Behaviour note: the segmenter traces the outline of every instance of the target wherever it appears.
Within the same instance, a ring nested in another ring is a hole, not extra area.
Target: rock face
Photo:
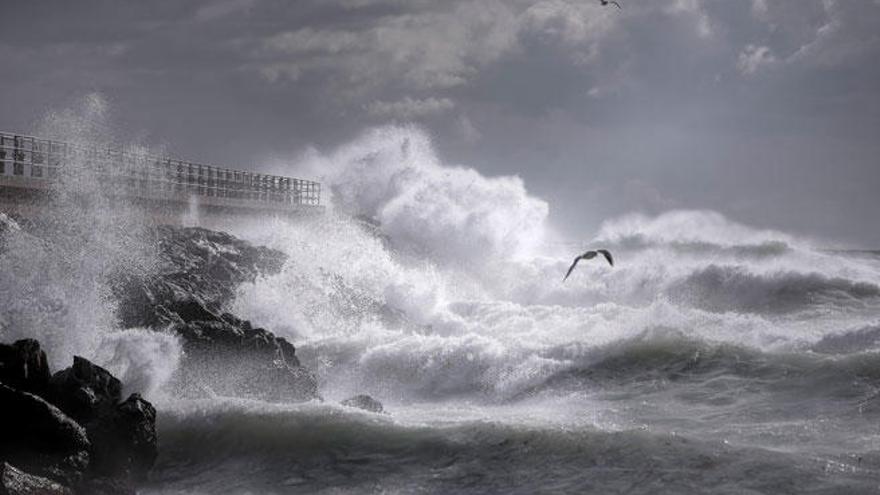
[[[121,401],[122,383],[106,370],[79,356],[75,356],[72,366],[53,375],[50,381],[50,398],[63,410],[81,424],[85,424],[100,416],[104,416],[110,410]]]
[[[287,259],[283,252],[263,247],[253,246],[228,234],[199,228],[184,228],[161,226],[155,229],[153,236],[158,247],[159,263],[157,272],[146,278],[130,275],[121,277],[116,285],[116,292],[122,303],[118,315],[124,327],[151,327],[191,321],[211,321],[219,318],[225,305],[233,298],[239,284],[253,281],[261,274],[278,273]]]
[[[198,228],[158,227],[156,233],[160,261],[158,273],[147,277],[128,275],[120,277],[113,289],[120,302],[118,315],[124,327],[170,328],[181,335],[186,355],[177,379],[183,390],[200,390],[206,387],[219,394],[251,397],[273,401],[302,401],[318,397],[316,379],[309,370],[301,366],[292,343],[223,310],[233,299],[238,285],[256,280],[257,276],[278,273],[287,259],[283,252],[263,247],[257,247],[227,234]]]
[[[48,378],[49,368],[37,341],[25,340],[1,347],[0,362],[2,369],[0,388],[0,462],[7,462],[12,465],[4,468],[1,490],[5,489],[9,493],[70,493],[69,487],[80,493],[126,494],[135,492],[133,483],[145,478],[157,457],[156,412],[152,405],[136,394],[121,402],[122,383],[106,370],[76,355],[72,366]]]
[[[152,405],[137,394],[132,394],[128,399],[102,414],[98,419],[88,423],[87,431],[94,444],[94,459],[91,466],[93,475],[103,478],[119,478],[121,473],[124,479],[134,481],[143,481],[157,456],[157,436],[155,428],[156,412]]]
[[[128,466],[135,480],[144,480],[148,472],[154,464],[158,454],[157,444],[156,419],[156,409],[138,394],[132,394],[129,398],[116,407],[112,433],[115,437],[116,453],[114,458]]]
[[[342,401],[340,405],[357,408],[376,413],[384,413],[383,405],[378,401],[368,395],[358,395]]]
[[[44,394],[48,386],[50,375],[46,354],[41,350],[39,342],[33,339],[24,339],[16,342],[11,345],[0,344],[0,381],[11,387],[40,395]]]
[[[138,394],[133,394],[122,403],[121,398],[122,383],[106,370],[76,355],[72,366],[53,375],[50,381],[50,396],[61,409],[86,428],[87,433],[93,444],[91,471],[100,476],[122,476],[136,480],[142,479],[154,463],[157,453],[157,437],[155,428],[156,410]]]
[[[86,433],[85,429],[57,408],[38,396],[0,384],[0,436],[3,440],[0,444],[0,460],[10,462],[17,466],[69,485],[76,484],[82,479],[89,465],[91,445]]]
[[[26,473],[5,462],[0,465],[0,495],[71,495],[74,493],[69,489],[48,479]]]

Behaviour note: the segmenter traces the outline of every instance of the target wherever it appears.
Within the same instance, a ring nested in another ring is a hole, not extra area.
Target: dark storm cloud
[[[394,120],[417,121],[431,131],[445,159],[472,165],[487,174],[521,174],[532,191],[551,201],[553,220],[580,235],[591,231],[603,218],[636,209],[653,213],[670,208],[713,208],[746,222],[878,245],[880,238],[873,212],[878,210],[880,110],[880,3],[873,0],[629,0],[619,12],[586,0],[485,0],[425,1],[365,0],[67,1],[3,1],[0,5],[0,85],[3,89],[1,127],[29,131],[44,110],[65,106],[87,92],[100,91],[110,100],[123,134],[167,144],[172,153],[208,161],[250,165],[271,156],[293,156],[309,144],[327,148],[346,140],[365,127]]]

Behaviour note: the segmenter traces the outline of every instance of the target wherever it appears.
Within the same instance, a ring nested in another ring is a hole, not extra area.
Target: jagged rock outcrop
[[[0,343],[0,381],[10,387],[43,396],[48,386],[50,375],[48,363],[45,352],[40,348],[39,342],[33,339],[22,339],[10,345]]]
[[[156,425],[156,409],[138,394],[134,394],[116,407],[112,433],[115,439],[116,451],[116,460],[125,462],[135,480],[144,480],[148,472],[153,466],[158,455]]]
[[[45,478],[29,474],[5,462],[0,463],[0,495],[73,495],[73,493],[69,488]]]
[[[50,381],[50,396],[61,409],[84,427],[92,444],[92,461],[90,467],[93,474],[102,477],[112,477],[138,480],[143,478],[154,462],[157,454],[157,437],[155,428],[156,410],[138,394],[133,394],[123,402],[121,398],[122,383],[108,371],[76,355],[72,366],[53,375]]]
[[[90,467],[92,476],[104,484],[113,481],[119,486],[132,486],[133,482],[145,480],[158,455],[157,444],[157,435],[155,427],[156,412],[153,406],[137,394],[132,394],[129,398],[90,423],[87,428],[88,434],[94,445],[93,452],[93,461]]]
[[[286,255],[279,251],[264,247],[254,246],[225,233],[199,228],[185,228],[162,226],[156,228],[152,236],[156,243],[159,262],[156,272],[146,277],[128,274],[120,276],[116,284],[116,293],[122,301],[118,314],[123,327],[149,327],[193,321],[212,321],[220,318],[223,309],[232,299],[238,286],[245,282],[253,282],[259,275],[278,273],[286,260]]]
[[[121,399],[122,383],[108,371],[79,356],[74,356],[72,366],[53,375],[50,380],[50,390],[49,395],[55,404],[81,424],[85,424],[100,416],[106,415]]]
[[[274,401],[302,401],[318,397],[316,379],[309,370],[301,366],[292,343],[223,310],[232,300],[239,284],[254,281],[258,276],[278,273],[287,259],[283,252],[263,247],[253,246],[228,234],[199,228],[181,228],[164,226],[155,229],[160,263],[157,272],[146,277],[129,274],[119,277],[113,288],[119,301],[118,315],[124,327],[170,328],[182,337],[185,357],[177,377],[178,385],[185,390],[200,390],[208,388],[219,394],[251,397]]]
[[[0,439],[0,461],[7,461],[28,471],[51,479],[69,486],[78,483],[83,477],[89,465],[91,445],[84,428],[56,407],[38,396],[0,384]]]
[[[384,413],[384,406],[377,400],[368,395],[358,395],[342,401],[340,404],[347,407],[352,407],[376,413]]]
[[[247,321],[226,313],[217,320],[192,321],[172,326],[183,338],[186,355],[180,379],[186,382],[196,382],[202,386],[206,386],[218,394],[257,398],[269,401],[304,401],[317,397],[317,383],[313,374],[299,363],[293,345],[262,328],[255,328]]]
[[[145,479],[157,456],[156,412],[152,405],[136,393],[121,402],[122,383],[106,370],[76,355],[72,366],[49,377],[50,370],[38,342],[33,340],[22,340],[10,345],[0,345],[0,442],[0,463],[4,463],[0,489],[12,493],[75,493],[116,495],[135,493],[135,482]]]

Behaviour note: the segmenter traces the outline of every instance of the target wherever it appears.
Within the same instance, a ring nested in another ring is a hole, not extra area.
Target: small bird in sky
[[[601,6],[607,6],[610,4],[616,5],[619,9],[623,9],[622,8],[618,2],[613,0],[599,0]]]
[[[564,278],[563,282],[568,278],[580,260],[589,260],[595,258],[598,254],[602,254],[611,266],[614,266],[613,258],[611,254],[608,250],[601,249],[599,250],[594,250],[588,251],[579,256],[575,258]]]

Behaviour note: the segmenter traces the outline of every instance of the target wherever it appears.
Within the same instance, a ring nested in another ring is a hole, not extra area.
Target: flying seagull
[[[607,6],[610,4],[616,5],[619,9],[623,9],[622,8],[618,2],[613,0],[599,0],[601,6]]]
[[[611,253],[607,250],[601,249],[599,250],[594,250],[588,251],[579,256],[575,258],[564,278],[563,282],[568,278],[580,260],[589,260],[595,258],[598,254],[602,254],[611,266],[615,265]]]

